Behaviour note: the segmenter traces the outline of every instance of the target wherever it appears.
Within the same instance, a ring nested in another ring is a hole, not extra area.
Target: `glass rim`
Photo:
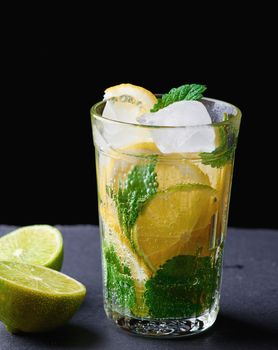
[[[106,102],[105,99],[94,104],[90,109],[90,116],[95,119],[113,124],[119,125],[123,125],[133,127],[143,128],[158,129],[184,129],[200,127],[218,127],[226,125],[229,125],[233,122],[229,119],[225,121],[217,122],[209,124],[204,124],[185,126],[184,125],[178,126],[172,126],[150,125],[130,123],[125,121],[121,121],[108,118],[101,115],[97,110],[100,106]],[[241,110],[233,104],[222,100],[206,97],[204,97],[200,100],[204,100],[216,102],[228,105],[228,106],[233,107],[237,114],[233,114],[233,119],[240,120],[242,115]],[[162,94],[156,94],[156,96],[160,96]]]

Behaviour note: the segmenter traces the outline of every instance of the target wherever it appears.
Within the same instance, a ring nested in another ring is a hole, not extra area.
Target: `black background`
[[[224,8],[200,7],[195,9],[178,8],[172,4],[165,7],[158,3],[153,11],[144,3],[106,5],[101,9],[77,8],[75,3],[62,8],[42,6],[16,7],[3,12],[1,82],[2,87],[1,120],[1,190],[0,223],[17,224],[47,223],[54,224],[97,223],[97,203],[95,169],[89,110],[94,103],[102,99],[104,88],[124,82],[140,85],[154,92],[165,92],[172,88],[189,82],[203,83],[208,86],[207,96],[226,100],[240,107],[243,116],[237,152],[230,211],[230,225],[246,227],[278,227],[277,212],[277,182],[276,121],[278,117],[276,106],[276,62],[274,28],[271,9],[253,6],[246,11],[227,2]]]

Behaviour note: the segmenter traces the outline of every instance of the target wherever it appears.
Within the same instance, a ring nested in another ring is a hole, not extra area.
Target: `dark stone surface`
[[[207,332],[195,337],[172,340],[149,339],[128,335],[107,320],[103,310],[102,297],[100,254],[98,228],[93,226],[59,226],[64,236],[65,252],[65,257],[62,271],[79,280],[87,286],[87,296],[84,303],[79,311],[67,325],[53,332],[42,334],[33,334],[11,335],[5,330],[4,326],[0,323],[0,350],[89,349],[142,349],[146,350],[157,349],[216,349],[235,350],[278,349],[278,231],[265,230],[229,229],[225,251],[224,268],[221,303],[221,310],[215,325]],[[0,235],[10,232],[14,227],[0,226]]]

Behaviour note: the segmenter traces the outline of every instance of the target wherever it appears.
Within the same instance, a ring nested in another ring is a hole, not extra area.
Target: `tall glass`
[[[107,316],[123,329],[129,332],[146,336],[165,337],[175,337],[191,335],[204,331],[215,322],[219,307],[223,251],[226,233],[234,157],[241,117],[239,109],[227,102],[205,98],[200,101],[205,105],[212,119],[212,124],[199,126],[179,127],[166,127],[144,126],[107,119],[101,115],[106,102],[99,102],[91,108],[91,116],[95,148],[98,189],[99,216],[101,240],[103,276],[104,306]],[[188,138],[192,141],[194,137],[202,143],[203,152],[175,152],[175,147]],[[215,139],[215,148],[206,152],[205,135],[213,135]]]

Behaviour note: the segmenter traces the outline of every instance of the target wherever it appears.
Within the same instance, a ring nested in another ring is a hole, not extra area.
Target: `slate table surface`
[[[224,269],[222,286],[221,309],[215,324],[210,330],[198,336],[173,340],[144,338],[129,335],[114,325],[106,318],[103,308],[99,231],[97,226],[84,225],[72,226],[58,226],[64,237],[65,254],[63,267],[62,271],[79,280],[87,286],[87,295],[84,303],[76,315],[70,320],[68,324],[53,332],[42,334],[30,334],[12,335],[7,332],[0,322],[0,350],[90,349],[100,350],[119,349],[133,349],[140,350],[171,349],[240,350],[247,349],[254,350],[258,349],[265,350],[278,349],[278,230],[229,228],[227,238],[224,257]],[[16,227],[10,226],[0,226],[0,236],[11,231]]]

